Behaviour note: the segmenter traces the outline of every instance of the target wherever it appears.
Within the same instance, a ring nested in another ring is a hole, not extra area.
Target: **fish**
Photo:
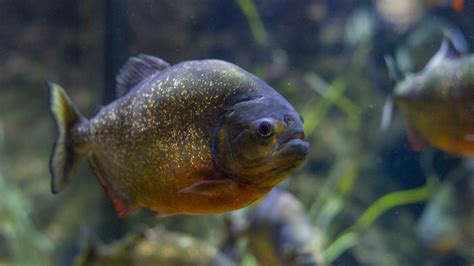
[[[437,185],[433,198],[428,202],[426,207],[416,225],[416,234],[423,246],[433,253],[439,256],[444,256],[450,254],[474,254],[474,204],[474,176],[472,172],[472,162],[470,167],[461,167],[460,171],[456,171],[454,175]]]
[[[321,234],[310,224],[306,209],[304,206],[295,196],[288,192],[280,189],[273,189],[268,195],[252,212],[249,218],[249,223],[247,231],[248,250],[255,256],[260,265],[315,265],[324,265],[321,246],[322,242]]]
[[[286,177],[304,161],[309,150],[309,143],[305,141],[302,118],[291,104],[264,81],[232,63],[214,59],[187,61],[173,65],[155,56],[141,54],[128,60],[118,74],[116,87],[118,99],[101,108],[91,119],[86,119],[74,105],[61,86],[50,82],[51,102],[50,107],[58,129],[58,136],[54,146],[50,162],[52,192],[56,194],[64,190],[70,182],[82,158],[86,156],[93,171],[119,217],[125,217],[131,212],[141,207],[157,212],[161,216],[182,214],[195,215],[219,214],[244,207],[260,198]]]
[[[452,154],[464,156],[474,156],[474,150],[474,94],[474,56],[463,53],[448,36],[444,40],[441,46],[437,52],[420,72],[408,75],[396,84],[393,94],[387,101],[382,116],[382,129],[384,130],[388,127],[393,108],[397,107],[402,110],[407,121],[406,131],[412,147],[418,151],[430,145]]]
[[[245,223],[239,223],[237,219],[230,220],[230,225],[227,230],[228,235],[221,246],[221,251],[230,257],[235,257],[235,248],[231,248],[238,246],[238,240],[243,240],[246,244],[246,250],[250,252],[255,258],[259,265],[291,265],[295,266],[300,265],[325,265],[322,253],[322,235],[320,231],[311,225],[306,209],[302,203],[291,193],[282,189],[274,189],[250,211]]]
[[[143,229],[132,232],[122,238],[111,243],[105,244],[102,243],[91,233],[81,235],[80,251],[75,256],[73,262],[74,266],[101,265],[167,265],[172,266],[176,265],[229,266],[237,265],[232,260],[221,253],[213,246],[188,235],[182,233],[170,231],[159,227]]]

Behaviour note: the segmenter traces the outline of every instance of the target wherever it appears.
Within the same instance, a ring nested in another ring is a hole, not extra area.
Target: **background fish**
[[[158,58],[145,55],[130,58],[117,77],[118,99],[103,108],[90,120],[85,119],[72,104],[62,88],[51,83],[51,108],[57,123],[59,134],[51,159],[52,191],[57,194],[68,185],[75,169],[83,156],[87,155],[93,169],[119,216],[124,216],[131,210],[139,206],[149,208],[163,215],[182,214],[209,214],[220,213],[244,207],[262,196],[283,179],[304,160],[310,145],[305,141],[301,118],[295,110],[286,100],[263,81],[233,64],[218,60],[189,61],[172,66]]]
[[[173,266],[176,265],[211,266],[232,266],[236,264],[224,255],[218,252],[216,248],[209,244],[182,233],[168,231],[158,227],[151,229],[144,230],[141,232],[133,232],[121,239],[112,243],[106,244],[99,243],[90,236],[82,241],[82,247],[80,253],[75,256],[74,261],[74,265],[78,266],[97,265],[161,265]]]
[[[324,265],[321,250],[321,241],[320,236],[316,230],[310,224],[305,207],[303,206],[301,202],[288,192],[280,190],[274,190],[265,199],[254,211],[250,216],[248,229],[246,233],[248,240],[249,250],[257,259],[260,265]]]
[[[474,254],[474,187],[473,162],[471,161],[464,164],[468,167],[462,167],[454,172],[452,176],[438,185],[434,194],[433,198],[428,204],[417,224],[416,231],[418,237],[429,251],[440,256],[447,256],[457,254],[466,254],[468,258],[473,258]]]
[[[246,240],[246,248],[255,258],[259,265],[263,266],[268,265],[304,265],[308,266],[325,265],[322,253],[322,237],[319,231],[311,225],[304,205],[289,192],[279,189],[273,189],[249,214],[246,223],[239,223],[237,217],[234,216],[230,217],[227,237],[221,246],[221,250],[230,257],[234,258],[238,252],[236,248],[239,240]]]
[[[425,143],[429,144],[448,152],[461,155],[474,155],[474,124],[472,118],[474,114],[474,56],[463,55],[449,38],[446,38],[438,52],[432,58],[421,72],[409,75],[402,81],[397,84],[394,93],[393,102],[402,109],[408,122],[407,130],[412,146],[416,149],[421,149]],[[389,115],[384,115],[383,124],[386,124]],[[391,109],[389,100],[386,114]]]

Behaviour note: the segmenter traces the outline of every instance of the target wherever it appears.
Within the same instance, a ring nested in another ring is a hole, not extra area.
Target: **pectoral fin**
[[[215,180],[211,180],[201,181],[196,183],[189,187],[183,189],[178,192],[181,194],[197,195],[210,196],[217,196],[221,194],[230,188],[235,182],[230,179],[217,179]]]

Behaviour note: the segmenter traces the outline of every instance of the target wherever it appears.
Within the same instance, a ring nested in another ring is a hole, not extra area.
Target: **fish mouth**
[[[274,155],[286,157],[289,156],[295,157],[295,159],[304,159],[309,151],[309,143],[303,140],[305,137],[304,132],[295,132],[288,137],[283,140],[278,147]]]
[[[304,141],[305,137],[305,136],[304,132],[295,132],[283,141],[281,142],[280,147],[285,144],[295,140],[300,140]]]

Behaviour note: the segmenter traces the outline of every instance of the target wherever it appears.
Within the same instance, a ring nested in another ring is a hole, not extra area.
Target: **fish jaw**
[[[309,152],[309,143],[300,138],[295,138],[282,143],[274,153],[274,156],[278,158],[278,159],[283,158],[290,161],[300,162],[304,160]]]

